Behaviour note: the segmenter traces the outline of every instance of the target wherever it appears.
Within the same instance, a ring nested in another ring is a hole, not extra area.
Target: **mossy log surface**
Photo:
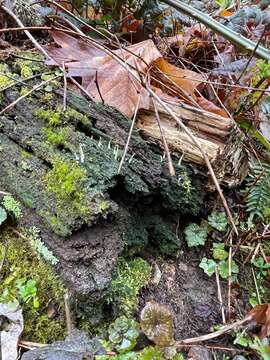
[[[201,210],[203,194],[201,180],[194,176],[191,168],[178,164],[179,157],[173,155],[177,175],[172,179],[168,173],[166,160],[162,159],[163,152],[154,141],[142,137],[139,130],[135,129],[132,136],[127,157],[120,174],[118,174],[119,165],[130,127],[130,121],[114,109],[103,105],[91,103],[81,96],[73,92],[67,92],[68,109],[64,112],[63,108],[62,83],[53,83],[53,92],[39,91],[19,102],[0,118],[0,182],[1,190],[9,191],[24,205],[25,215],[21,224],[26,227],[36,225],[41,231],[42,239],[59,259],[58,269],[71,290],[79,296],[94,302],[102,298],[108,289],[117,260],[124,246],[147,245],[150,241],[155,247],[155,242],[166,252],[171,247],[172,252],[179,247],[179,239],[174,233],[181,217],[198,215]],[[1,109],[12,102],[25,90],[23,85],[18,83],[0,93]],[[9,75],[21,77],[27,68],[15,66],[12,61],[8,61],[8,66],[3,69]],[[27,76],[46,71],[46,69],[27,63],[31,71]],[[29,82],[32,86],[41,80]]]

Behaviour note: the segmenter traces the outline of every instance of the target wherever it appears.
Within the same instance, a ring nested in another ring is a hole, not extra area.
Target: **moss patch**
[[[141,288],[147,285],[150,280],[151,276],[151,267],[148,262],[140,258],[136,258],[132,260],[128,261],[123,258],[119,261],[116,271],[116,273],[111,285],[111,291],[109,296],[108,301],[114,305],[116,312],[130,316],[137,307],[137,297]]]
[[[3,297],[4,292],[7,299],[10,300],[16,298],[20,301],[20,299],[17,288],[17,283],[19,279],[28,280],[34,280],[36,283],[38,297],[40,305],[38,309],[34,308],[32,302],[21,302],[23,308],[24,322],[24,329],[23,338],[26,340],[47,343],[65,338],[66,332],[65,321],[63,315],[58,315],[53,319],[49,319],[47,313],[47,306],[49,301],[53,301],[59,314],[63,313],[64,306],[63,301],[65,290],[63,285],[46,263],[40,260],[27,241],[14,235],[10,232],[6,231],[2,231],[0,235],[0,258],[2,258],[5,250],[4,241],[8,240],[8,250],[6,259],[1,274],[2,280],[0,283],[0,296]]]

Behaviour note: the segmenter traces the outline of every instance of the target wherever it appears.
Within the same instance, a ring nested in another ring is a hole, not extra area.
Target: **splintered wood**
[[[188,105],[183,103],[172,103],[170,100],[170,106],[176,114],[183,122],[195,135],[201,147],[209,158],[216,172],[218,180],[228,186],[234,186],[240,183],[247,172],[247,155],[243,148],[242,142],[240,141],[241,135],[235,123],[232,119],[223,117]],[[205,163],[203,156],[199,148],[195,145],[187,134],[181,130],[172,118],[159,105],[158,109],[161,123],[169,148],[183,156],[183,161],[204,165]],[[148,110],[140,110],[137,122],[137,125],[144,135],[155,139],[162,148],[160,133],[153,106]]]

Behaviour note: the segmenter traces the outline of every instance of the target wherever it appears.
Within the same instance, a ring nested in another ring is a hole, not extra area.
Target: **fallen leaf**
[[[257,305],[255,308],[250,311],[249,315],[251,315],[258,325],[261,325],[261,330],[258,336],[262,339],[269,335],[270,329],[270,304],[260,304],[262,305]]]
[[[0,304],[0,356],[1,360],[16,360],[18,355],[17,351],[18,341],[21,334],[23,330],[23,319],[22,310],[19,306],[18,301],[10,303],[3,304],[5,303]]]
[[[208,100],[201,96],[202,97],[197,97],[196,102],[197,100],[198,105],[203,109],[209,112],[211,112],[226,118],[228,118],[228,114],[226,113],[224,109],[222,109],[217,106],[212,102]]]
[[[139,82],[129,73],[127,69],[111,56],[102,51],[97,49],[91,44],[61,32],[53,31],[50,33],[58,46],[49,46],[46,49],[53,60],[48,59],[47,64],[51,65],[62,64],[64,61],[68,72],[67,76],[82,77],[82,85],[97,103],[103,101],[107,104],[116,108],[124,114],[130,117],[133,115],[140,97],[140,101],[139,108],[149,109],[149,95]],[[126,63],[132,66],[135,70],[145,73],[153,62],[162,56],[155,46],[152,40],[147,40],[140,43],[130,46],[126,49],[120,49],[113,52]]]
[[[160,71],[159,75],[163,83],[164,83],[171,87],[173,86],[180,92],[182,91],[186,96],[190,97],[195,98],[194,91],[199,85],[203,82],[204,78],[203,76],[193,71],[179,68],[169,63],[163,58],[159,58],[153,63]]]

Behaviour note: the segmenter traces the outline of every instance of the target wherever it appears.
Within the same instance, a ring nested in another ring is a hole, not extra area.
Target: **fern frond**
[[[250,214],[251,220],[255,217],[259,217],[263,219],[266,209],[270,208],[270,164],[254,162],[251,165],[250,173],[247,179],[247,184],[246,188],[244,192],[246,195],[246,209]]]

